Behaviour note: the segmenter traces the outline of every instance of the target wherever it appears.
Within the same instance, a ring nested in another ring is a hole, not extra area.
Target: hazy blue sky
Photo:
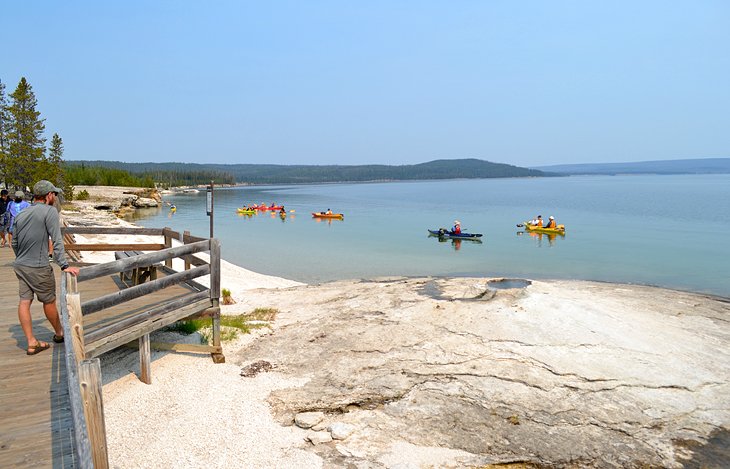
[[[402,164],[470,157],[525,166],[582,162],[605,162],[730,156],[730,1],[486,1],[195,1],[28,1],[3,2],[0,8],[0,77],[10,94],[24,75],[34,88],[49,138],[55,131],[64,139],[66,159],[299,164]]]

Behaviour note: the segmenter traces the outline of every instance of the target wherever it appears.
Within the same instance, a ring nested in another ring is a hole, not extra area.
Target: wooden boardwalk
[[[0,467],[7,468],[15,467],[64,468],[78,467],[73,458],[74,433],[69,398],[63,344],[52,344],[53,331],[42,311],[42,304],[35,299],[31,309],[35,334],[38,339],[51,343],[51,349],[32,356],[26,355],[26,340],[17,318],[18,292],[18,282],[11,266],[15,258],[10,246],[0,249],[0,276],[3,280],[0,292]],[[92,334],[102,327],[136,312],[144,311],[156,305],[190,292],[187,287],[176,285],[84,317],[84,335]],[[82,302],[117,291],[121,288],[118,275],[111,275],[78,284]],[[57,277],[57,295],[60,295],[60,270],[54,267]]]

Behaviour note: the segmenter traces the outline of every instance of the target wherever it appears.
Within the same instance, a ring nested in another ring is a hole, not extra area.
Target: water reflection
[[[344,222],[344,219],[334,218],[325,218],[313,217],[313,220],[318,223],[325,223],[329,225],[330,225],[334,222]]]
[[[518,231],[516,236],[521,236],[526,234],[529,238],[533,239],[537,247],[542,247],[544,238],[547,242],[549,247],[553,247],[558,236],[564,238],[565,234],[549,233],[540,233],[532,232]]]
[[[123,218],[126,221],[133,222],[139,220],[145,219],[159,214],[163,210],[159,207],[151,207],[147,208],[138,208],[131,212],[125,215]]]
[[[466,241],[466,244],[482,244],[482,240],[478,238],[462,238],[458,239],[454,238],[450,238],[433,234],[429,234],[428,238],[437,238],[440,243],[445,243],[450,241],[453,249],[457,251],[461,249],[463,241]]]

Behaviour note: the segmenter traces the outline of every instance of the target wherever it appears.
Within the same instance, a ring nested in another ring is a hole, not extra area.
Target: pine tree
[[[7,182],[11,182],[17,187],[23,189],[32,185],[44,163],[45,149],[45,139],[42,134],[45,129],[44,119],[40,119],[40,112],[36,110],[37,102],[31,86],[23,76],[15,91],[10,95],[12,102],[8,108],[10,117],[10,123],[8,131],[8,156],[6,160],[6,174]]]
[[[6,163],[8,155],[8,135],[10,120],[7,98],[5,92],[5,85],[0,79],[0,179],[6,188]]]
[[[55,132],[52,137],[48,153],[48,157],[46,163],[47,168],[44,174],[40,174],[39,178],[46,179],[54,183],[57,187],[64,187],[64,176],[62,167],[63,159],[63,142],[60,136]]]
[[[63,141],[57,133],[54,133],[51,140],[51,144],[49,148],[48,157],[49,172],[48,177],[44,177],[53,182],[55,186],[63,189],[63,193],[64,199],[68,201],[73,200],[74,187],[67,182],[64,168],[63,155],[64,150]]]

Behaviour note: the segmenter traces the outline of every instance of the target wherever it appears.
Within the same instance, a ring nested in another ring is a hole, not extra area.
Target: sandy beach
[[[279,311],[268,326],[223,344],[227,363],[214,365],[207,355],[153,351],[152,385],[139,382],[137,352],[118,349],[102,356],[103,396],[111,467],[124,468],[215,467],[347,467],[370,468],[471,467],[516,463],[562,467],[619,467],[636,466],[681,467],[689,461],[696,462],[718,436],[726,438],[730,423],[730,303],[728,299],[650,287],[574,281],[527,281],[515,288],[500,288],[500,279],[389,278],[310,285],[259,274],[223,261],[221,287],[230,289],[236,304],[221,307],[224,315],[245,314],[260,306]],[[113,214],[87,207],[63,214],[70,224],[128,225]],[[196,343],[200,337],[161,331],[153,340]],[[252,363],[267,363],[270,367],[252,377],[240,375]],[[85,253],[84,262],[112,261],[113,253]],[[88,237],[78,242],[98,242],[98,238]]]

